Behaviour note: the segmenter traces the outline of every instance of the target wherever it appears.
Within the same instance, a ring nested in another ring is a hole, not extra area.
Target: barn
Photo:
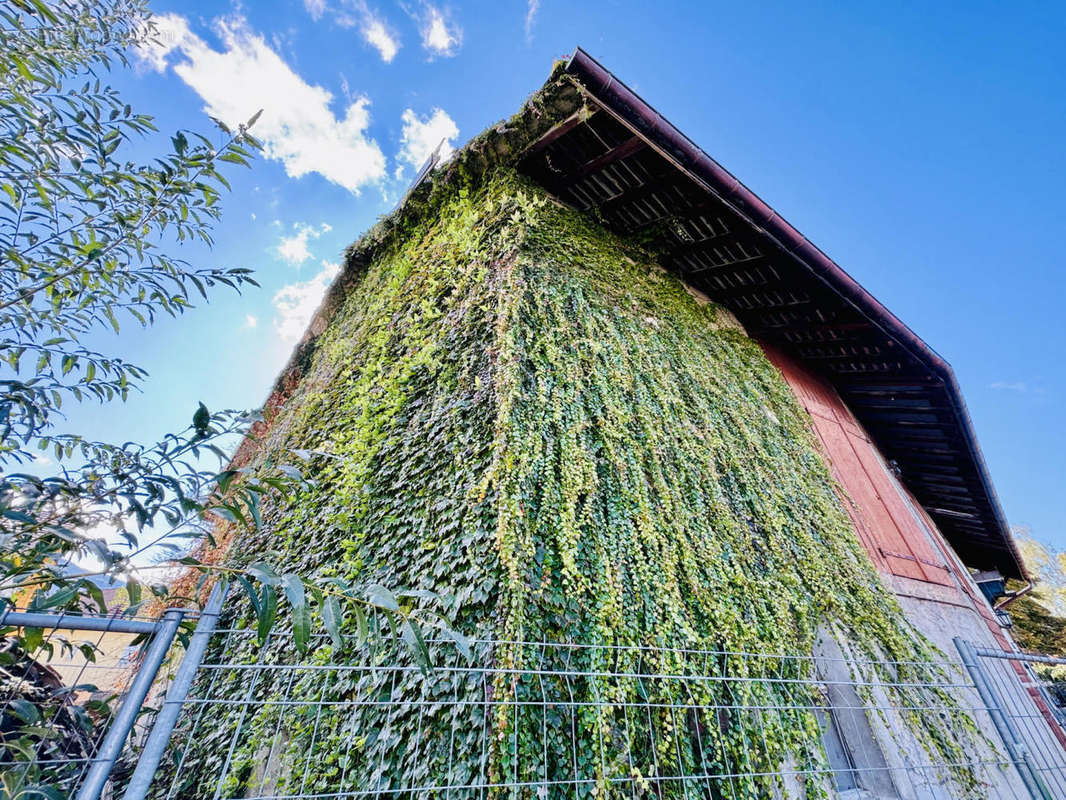
[[[311,485],[297,501],[265,509],[263,533],[233,542],[221,556],[238,565],[266,554],[300,574],[403,589],[404,603],[437,602],[461,641],[429,638],[436,667],[428,673],[392,654],[318,639],[309,662],[278,638],[267,656],[249,644],[228,644],[218,663],[261,665],[212,674],[206,723],[191,732],[175,796],[306,797],[761,797],[926,798],[1061,796],[1061,735],[1025,666],[1006,660],[987,675],[1008,682],[1028,728],[1001,743],[1003,715],[968,669],[977,652],[1014,653],[1004,614],[1005,579],[1027,580],[950,365],[831,259],[589,55],[579,48],[511,118],[486,130],[442,164],[431,164],[397,209],[348,249],[344,266],[267,401],[265,419],[234,460],[251,471],[296,447],[307,454]],[[1034,768],[1026,754],[1041,747],[1047,758]]]

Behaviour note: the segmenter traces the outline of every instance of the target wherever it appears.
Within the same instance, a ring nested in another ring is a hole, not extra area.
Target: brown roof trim
[[[599,104],[643,137],[673,163],[763,233],[771,238],[803,268],[909,353],[943,386],[956,422],[957,432],[982,486],[996,532],[1002,538],[1002,548],[1012,562],[999,565],[1004,574],[1024,577],[1026,572],[1012,537],[981,452],[957,381],[950,365],[840,267],[734,176],[709,156],[620,80],[579,47],[566,65],[566,72],[574,76]]]

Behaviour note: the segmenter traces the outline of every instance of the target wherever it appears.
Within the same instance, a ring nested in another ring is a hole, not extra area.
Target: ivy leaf
[[[443,625],[439,630],[441,635],[455,643],[457,649],[464,657],[468,662],[472,661],[473,655],[472,650],[473,638],[464,636],[459,632]]]
[[[295,574],[287,573],[281,577],[281,583],[292,610],[293,618],[293,630],[295,645],[300,652],[306,651],[310,630],[310,609],[306,599],[305,589],[302,580]]]

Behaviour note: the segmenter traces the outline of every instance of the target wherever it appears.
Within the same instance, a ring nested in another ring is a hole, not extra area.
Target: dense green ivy
[[[809,711],[722,713],[716,726],[678,724],[670,705],[675,689],[588,676],[567,680],[566,690],[597,699],[572,718],[524,701],[561,686],[516,681],[513,668],[551,666],[545,642],[599,645],[566,653],[571,671],[684,673],[695,668],[676,647],[742,653],[810,655],[819,630],[828,629],[858,657],[891,662],[871,674],[901,683],[927,681],[938,653],[911,628],[862,551],[803,414],[788,386],[758,347],[717,307],[696,298],[638,247],[617,238],[502,167],[437,195],[436,211],[395,230],[354,276],[288,405],[274,422],[267,448],[299,447],[321,452],[308,471],[316,483],[298,502],[266,511],[264,539],[238,543],[232,559],[270,558],[301,574],[396,586],[441,594],[455,629],[489,642],[473,658],[498,670],[492,687],[448,672],[447,678],[374,670],[330,674],[257,671],[227,674],[213,696],[254,697],[229,769],[228,797],[268,785],[272,794],[323,793],[473,782],[581,778],[565,795],[632,794],[657,774],[744,771],[753,776],[721,786],[718,797],[768,797],[782,763],[824,764],[818,720]],[[967,717],[920,710],[956,702],[940,689],[893,689],[933,759],[957,764],[974,733]],[[188,798],[206,791],[227,751],[239,711],[213,706],[183,770]],[[757,707],[796,705],[796,684],[701,683],[689,701]],[[799,681],[811,680],[809,661],[721,656],[698,668],[743,679],[755,668]],[[393,654],[335,650],[324,640],[311,655],[321,663],[386,663]],[[224,656],[283,662],[297,658],[280,636],[258,656],[250,642]],[[278,696],[337,702],[378,697],[381,705],[312,706],[283,713]],[[660,785],[661,796],[699,795],[703,789],[682,782]],[[464,663],[453,647],[430,643],[439,665]],[[656,700],[637,720],[626,713],[627,703]],[[975,790],[972,775],[960,767],[953,776],[965,790]],[[825,783],[811,780],[802,791],[822,797]]]

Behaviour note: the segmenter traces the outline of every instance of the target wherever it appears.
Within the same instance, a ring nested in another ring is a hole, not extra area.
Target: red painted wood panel
[[[920,517],[862,427],[830,386],[781,353],[767,347],[767,355],[780,370],[801,403],[811,415],[814,431],[821,443],[834,476],[843,488],[851,502],[845,502],[861,542],[880,571],[909,578],[953,587],[957,585],[950,573],[951,568],[921,522]]]

